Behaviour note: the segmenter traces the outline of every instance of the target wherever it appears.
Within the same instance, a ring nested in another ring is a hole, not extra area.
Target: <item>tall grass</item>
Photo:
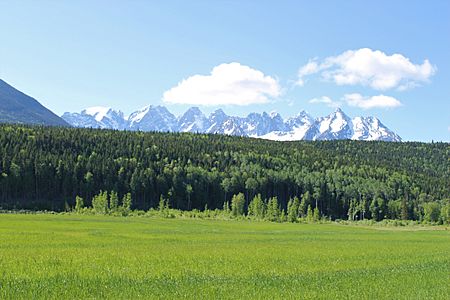
[[[447,299],[450,294],[449,276],[450,272],[450,232],[443,230],[409,230],[403,226],[400,230],[380,230],[368,227],[336,224],[300,224],[241,221],[149,218],[121,218],[108,216],[68,215],[12,215],[0,214],[0,299],[10,299],[137,298],[241,299],[246,298],[287,299],[316,299]]]

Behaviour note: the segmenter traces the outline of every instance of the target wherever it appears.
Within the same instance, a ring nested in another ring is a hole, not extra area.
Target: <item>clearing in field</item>
[[[237,221],[164,219],[155,218],[60,215],[14,215],[0,214],[0,299],[61,298],[251,298],[273,298],[382,299],[448,299],[450,266],[450,233],[445,230],[385,230],[333,224],[281,224],[262,222]]]

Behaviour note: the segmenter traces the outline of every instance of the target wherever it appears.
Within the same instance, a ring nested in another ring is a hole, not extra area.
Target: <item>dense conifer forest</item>
[[[75,198],[84,199],[84,205],[91,206],[93,197],[106,191],[114,195],[115,202],[130,201],[133,209],[146,210],[157,207],[161,199],[165,200],[169,207],[184,210],[221,209],[241,192],[243,213],[257,209],[254,199],[262,201],[265,207],[278,206],[280,210],[288,211],[288,205],[298,205],[300,215],[307,213],[308,208],[327,218],[356,220],[361,219],[399,219],[422,220],[425,216],[432,221],[450,205],[450,145],[446,143],[417,143],[363,142],[355,141],[279,142],[219,135],[176,133],[139,132],[12,125],[0,125],[0,208],[62,211],[75,207]]]

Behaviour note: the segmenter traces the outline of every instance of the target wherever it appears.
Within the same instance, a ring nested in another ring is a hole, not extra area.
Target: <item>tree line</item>
[[[116,195],[119,203],[128,195],[132,202],[129,209],[147,210],[158,207],[163,198],[171,208],[183,210],[223,209],[228,202],[231,210],[233,198],[240,195],[243,205],[238,210],[250,216],[263,207],[266,213],[276,205],[280,215],[284,212],[286,219],[298,201],[297,217],[306,216],[310,207],[312,214],[331,219],[372,219],[378,221],[385,219],[425,220],[433,210],[440,219],[450,201],[450,145],[446,143],[401,143],[352,141],[278,142],[249,138],[207,134],[140,132],[13,125],[0,125],[0,206],[4,209],[64,210],[68,207],[75,207],[77,196],[82,199],[84,206],[93,207],[101,190]],[[254,206],[255,199],[261,199],[259,206]]]

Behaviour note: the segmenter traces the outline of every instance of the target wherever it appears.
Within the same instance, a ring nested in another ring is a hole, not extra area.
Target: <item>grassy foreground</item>
[[[61,298],[218,298],[286,299],[313,298],[335,299],[339,298],[370,299],[448,299],[450,292],[450,232],[445,230],[378,229],[334,224],[280,224],[263,222],[142,218],[136,217],[128,218],[100,216],[52,215],[16,215],[0,214],[0,299]]]

